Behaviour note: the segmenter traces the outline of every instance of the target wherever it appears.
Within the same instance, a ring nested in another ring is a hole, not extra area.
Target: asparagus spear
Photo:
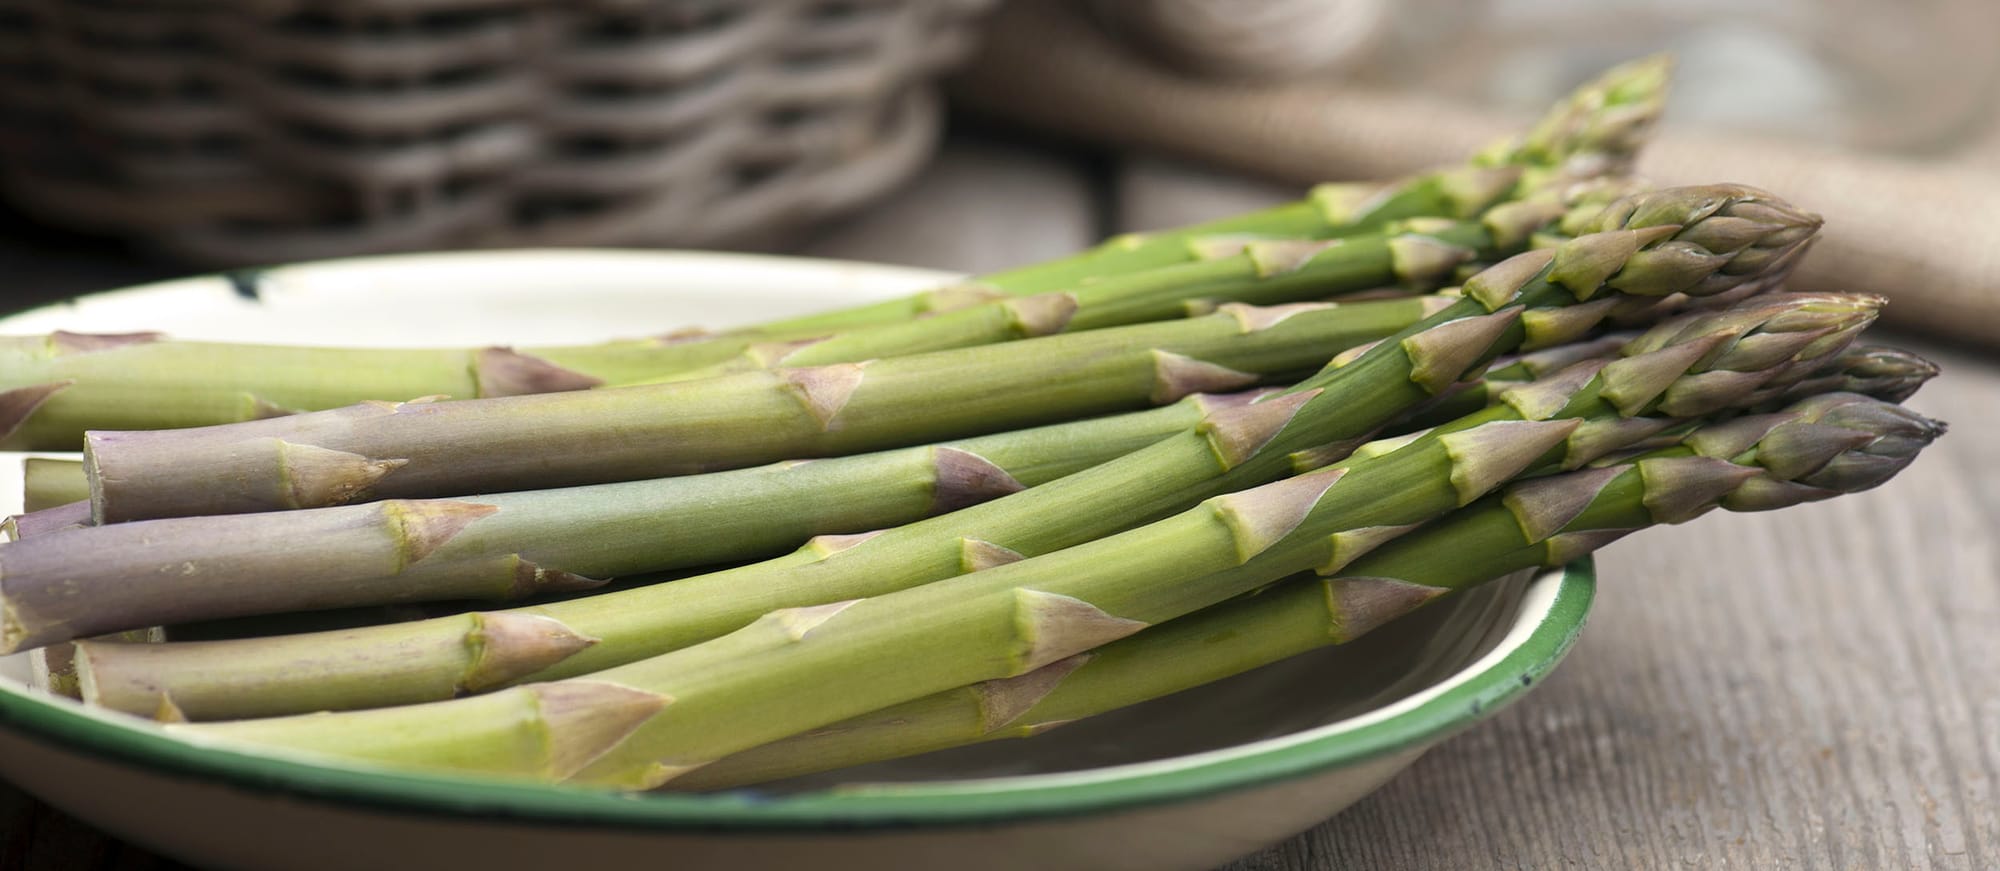
[[[9,517],[0,526],[0,533],[10,542],[58,531],[91,525],[90,507],[88,501],[80,501]]]
[[[237,513],[339,504],[365,497],[425,497],[630,480],[919,443],[1135,407],[1170,381],[1247,383],[1255,363],[1232,364],[1211,349],[1216,343],[1235,344],[1264,324],[1221,315],[1184,322],[1148,324],[861,362],[752,372],[695,381],[590,391],[448,402],[378,403],[207,428],[145,432],[91,432],[85,439],[95,516],[102,522],[169,516]],[[1355,264],[1380,277],[1435,274],[1461,258],[1455,246],[1407,233],[1376,246],[1342,245],[1284,253],[1287,262],[1270,269],[1284,243],[1251,243],[1244,253],[1223,258],[1250,283],[1293,285],[1299,277],[1350,273]],[[1537,205],[1489,211],[1476,232],[1518,244],[1560,210]],[[1270,330],[1285,330],[1287,319],[1274,317]],[[592,444],[589,451],[562,450],[573,444]],[[1382,284],[1371,277],[1352,286]]]
[[[112,524],[0,551],[0,600],[19,608],[13,642],[26,645],[115,627],[372,603],[384,595],[399,601],[521,595],[586,586],[582,579],[765,557],[817,534],[861,532],[922,518],[934,502],[951,507],[1045,480],[1111,458],[1197,422],[1191,406],[1181,412],[1124,418],[1001,438],[714,474],[445,500],[402,500],[360,506]],[[1091,367],[1109,373],[1108,392],[1123,391],[1133,403],[1173,400],[1193,390],[1240,387],[1265,375],[1309,371],[1331,352],[1402,330],[1450,301],[1433,296],[1335,305],[1227,306],[1204,318],[1102,332],[1067,355],[1053,351],[1037,362],[1077,393],[1090,386]],[[837,499],[814,498],[832,492],[860,495]]]
[[[661,585],[520,611],[470,615],[384,628],[234,642],[137,648],[82,643],[78,658],[89,700],[125,711],[150,712],[168,697],[192,719],[208,719],[425,701],[528,679],[542,680],[582,674],[664,652],[731,631],[774,609],[876,595],[950,576],[1015,556],[1044,554],[1156,519],[1206,497],[1276,479],[1290,471],[1296,453],[1307,463],[1340,457],[1325,445],[1363,436],[1530,334],[1556,343],[1574,338],[1589,321],[1563,315],[1563,301],[1593,297],[1629,258],[1643,272],[1652,259],[1637,255],[1668,243],[1666,231],[1630,229],[1584,236],[1551,253],[1524,255],[1470,284],[1467,299],[1346,366],[1324,372],[1292,392],[1206,417],[1204,424],[1125,457],[1017,494],[861,539],[821,542],[791,557]],[[1737,210],[1766,211],[1768,196],[1734,188],[1647,194],[1646,212],[1621,211],[1619,221],[1673,221],[1663,226],[1684,235]],[[1817,221],[1795,214],[1752,239],[1743,239],[1725,260],[1702,259],[1675,281],[1634,283],[1643,289],[1696,287],[1726,273],[1726,263],[1775,264]],[[482,641],[481,623],[512,614],[570,641],[505,655],[508,669],[483,664],[498,646]],[[1587,445],[1601,451],[1658,430],[1607,423],[1590,427]],[[1680,354],[1666,359],[1685,368],[1700,362]],[[1740,281],[1755,278],[1753,267],[1735,274]],[[1644,368],[1637,363],[1619,367],[1613,374]],[[1588,316],[1594,303],[1574,310]]]
[[[43,457],[30,457],[23,461],[24,483],[24,510],[32,512],[89,499],[89,494],[87,481],[80,461]]]
[[[323,716],[216,724],[204,734],[401,763],[535,776],[630,788],[651,788],[730,753],[933,692],[1019,675],[1304,570],[1338,571],[1356,556],[1415,525],[1477,499],[1524,470],[1555,461],[1578,466],[1606,449],[1601,437],[1576,438],[1587,423],[1614,424],[1657,409],[1697,414],[1726,406],[1717,383],[1755,380],[1717,377],[1760,373],[1874,315],[1879,299],[1800,296],[1664,326],[1634,341],[1649,348],[1606,366],[1592,363],[1509,393],[1507,402],[1384,453],[1223,496],[1152,524],[1011,564],[879,596],[780,610],[716,640],[579,678],[516,688],[475,699]],[[1361,596],[1408,596],[1407,584],[1365,584]],[[854,679],[891,666],[895,679]],[[568,726],[572,718],[590,718],[591,728]]]
[[[1262,593],[1219,605],[1022,675],[946,691],[723,758],[671,781],[676,790],[709,790],[744,785],[997,739],[1028,737],[1072,721],[1185,690],[1324,646],[1343,644],[1432,600],[1526,568],[1559,566],[1593,551],[1616,537],[1659,524],[1678,523],[1718,506],[1760,511],[1866,489],[1880,481],[1828,474],[1824,487],[1780,485],[1773,467],[1794,477],[1824,459],[1815,448],[1867,436],[1870,442],[1846,449],[1857,457],[1884,458],[1897,470],[1944,430],[1942,425],[1880,400],[1848,397],[1825,398],[1752,423],[1698,430],[1685,446],[1653,452],[1632,462],[1522,482],[1385,544],[1340,569],[1337,577],[1292,579]],[[1414,587],[1416,596],[1368,596],[1386,582]],[[1770,498],[1733,500],[1733,492],[1770,490]]]
[[[588,388],[612,379],[642,377],[658,370],[674,347],[622,342],[600,348],[545,349],[533,354],[502,348],[432,350],[315,348],[168,341],[159,333],[80,334],[60,331],[44,336],[0,338],[0,450],[76,449],[86,427],[168,428],[255,419],[385,397],[409,398],[424,395],[501,396]]]
[[[1625,175],[1663,107],[1672,62],[1663,55],[1615,67],[1568,95],[1520,137],[1495,143],[1461,167],[1447,168],[1387,183],[1342,183],[1317,186],[1306,199],[1243,215],[1172,230],[1120,236],[1082,254],[984,277],[979,283],[1016,293],[1064,289],[1095,277],[1183,262],[1190,256],[1185,243],[1193,237],[1229,234],[1330,237],[1374,230],[1397,220],[1430,216],[1471,217],[1504,200],[1525,196],[1556,178]]]
[[[907,523],[1050,481],[1143,447],[1196,424],[1208,412],[1249,402],[1264,391],[1216,396],[1196,393],[1166,407],[934,445],[672,478],[482,496],[474,500],[402,500],[296,511],[151,520],[95,527],[0,548],[0,604],[12,609],[17,626],[4,641],[25,646],[124,627],[389,602],[479,597],[512,598],[548,590],[587,589],[603,578],[769,557],[817,535],[853,534]],[[77,519],[38,513],[19,519],[24,532],[46,534],[48,524]]]

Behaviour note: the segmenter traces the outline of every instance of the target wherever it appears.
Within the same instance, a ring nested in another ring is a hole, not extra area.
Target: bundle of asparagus
[[[85,446],[82,465],[37,464],[33,505],[0,548],[0,650],[41,649],[49,684],[107,708],[160,719],[186,739],[302,750],[390,764],[636,789],[721,787],[1000,737],[1022,736],[1358,636],[1438,598],[1527,567],[1562,565],[1633,531],[1722,509],[1765,510],[1874,487],[1908,463],[1943,427],[1896,406],[1936,370],[1912,354],[1852,344],[1882,305],[1879,297],[1780,291],[1820,221],[1765,192],[1728,184],[1652,191],[1624,174],[1663,99],[1664,62],[1621,67],[1576,93],[1525,135],[1456,167],[1384,185],[1325,185],[1305,201],[1211,224],[1119,239],[1071,258],[972,280],[905,300],[718,333],[536,352],[307,350],[169,342],[154,335],[21,338],[0,352],[0,424],[10,445]],[[535,597],[510,610],[460,610],[308,633],[184,641],[174,625],[343,606]],[[706,568],[686,578],[582,595],[609,578]]]

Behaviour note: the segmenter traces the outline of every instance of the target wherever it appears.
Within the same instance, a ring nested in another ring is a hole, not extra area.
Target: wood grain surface
[[[1536,693],[1433,751],[1363,804],[1294,839],[1228,866],[1229,870],[1670,868],[1989,869],[2000,867],[2000,547],[2000,439],[2000,359],[1908,342],[1943,362],[1948,373],[1912,403],[1955,429],[1902,477],[1866,495],[1764,515],[1716,515],[1621,542],[1602,556],[1597,610],[1572,657]],[[1111,165],[990,141],[958,140],[916,187],[806,243],[806,253],[980,270],[1069,251],[1101,233],[1182,223],[1291,196],[1290,189],[1138,158]],[[0,869],[170,869],[182,867],[111,839],[0,785]],[[93,290],[91,266],[42,265],[37,275]]]

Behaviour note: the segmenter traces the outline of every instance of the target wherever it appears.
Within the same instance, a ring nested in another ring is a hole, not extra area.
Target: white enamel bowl
[[[27,688],[25,656],[0,658],[0,776],[105,830],[201,867],[249,869],[567,869],[596,867],[698,869],[1205,869],[1309,828],[1373,791],[1429,748],[1523,694],[1565,655],[1588,613],[1594,582],[1587,562],[1564,571],[1512,578],[1439,603],[1344,647],[1327,649],[1147,705],[1068,726],[1029,740],[1004,741],[727,794],[631,796],[345,767],[182,744],[139,722],[96,713]],[[166,331],[178,337],[294,343],[408,345],[584,342],[696,324],[723,326],[909,293],[953,276],[891,266],[741,255],[584,251],[527,251],[371,258],[275,268],[252,275],[195,278],[91,296],[0,320],[1,333]],[[0,462],[0,492],[19,506],[19,462]]]

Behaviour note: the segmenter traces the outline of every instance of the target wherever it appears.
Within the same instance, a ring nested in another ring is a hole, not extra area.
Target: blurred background
[[[1618,61],[1665,49],[1681,60],[1666,139],[1642,167],[1664,183],[1726,179],[1768,185],[1830,214],[1829,241],[1804,278],[1905,284],[1891,320],[1975,343],[2000,323],[2000,265],[1971,229],[1990,225],[2000,198],[2000,136],[1993,131],[2000,58],[1986,45],[2000,28],[2000,7],[1986,0],[1773,0],[1752,4],[1720,0],[1098,0],[1075,3],[981,0],[595,0],[495,0],[202,2],[198,0],[0,0],[0,258],[7,308],[188,271],[371,253],[470,247],[585,246],[729,247],[836,254],[976,271],[1063,253],[1108,233],[1188,221],[1292,195],[1310,181],[1383,176],[1449,160],[1501,134],[1582,79]]]

